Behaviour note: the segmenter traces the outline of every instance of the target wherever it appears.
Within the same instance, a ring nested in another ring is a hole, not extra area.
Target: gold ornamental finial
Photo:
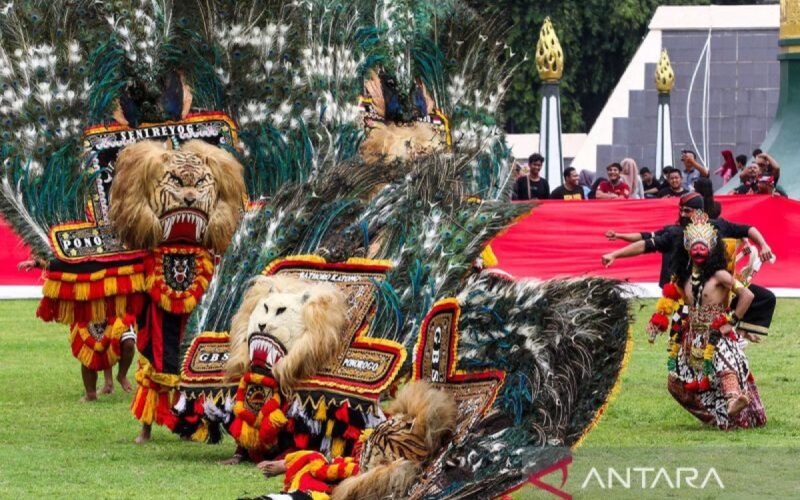
[[[667,50],[666,49],[662,49],[661,55],[655,71],[655,77],[656,87],[659,93],[669,93],[672,89],[674,87],[675,77],[670,61]]]
[[[537,70],[541,79],[546,82],[554,82],[560,80],[563,74],[563,52],[549,17],[546,17],[541,29],[539,38],[536,49],[536,60]]]
[[[800,38],[800,0],[780,0],[780,25],[779,38],[783,40],[795,38]]]

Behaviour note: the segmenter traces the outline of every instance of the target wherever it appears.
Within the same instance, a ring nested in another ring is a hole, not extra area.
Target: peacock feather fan
[[[0,212],[38,256],[46,258],[51,255],[47,235],[50,227],[59,223],[82,219],[85,190],[90,180],[83,172],[83,165],[80,159],[82,128],[86,122],[86,109],[89,98],[90,55],[86,48],[96,30],[91,19],[99,19],[94,2],[72,1],[62,5],[41,1],[8,3],[0,12],[0,133],[2,139],[2,196],[0,200]]]
[[[413,491],[415,497],[434,498],[493,498],[526,481],[530,475],[568,455],[595,423],[612,394],[628,349],[629,310],[620,285],[616,281],[597,278],[512,282],[481,273],[470,278],[458,296],[462,314],[460,319],[459,370],[503,369],[507,374],[505,382],[487,416],[472,428],[462,441],[448,445],[427,470],[435,479],[426,481]]]

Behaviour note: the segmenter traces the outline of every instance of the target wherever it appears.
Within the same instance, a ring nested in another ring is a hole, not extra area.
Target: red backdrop
[[[630,280],[638,283],[658,281],[660,258],[657,254],[628,259],[620,259],[611,268],[605,269],[600,262],[601,255],[624,245],[621,241],[611,242],[604,237],[605,230],[613,229],[619,232],[634,232],[657,229],[677,219],[677,199],[656,200],[590,200],[583,202],[543,201],[534,211],[492,242],[492,247],[499,261],[499,267],[517,277],[547,278],[590,274]],[[730,221],[754,225],[762,232],[777,256],[776,264],[763,266],[756,279],[759,284],[770,287],[800,288],[800,202],[784,198],[757,196],[721,196],[717,198],[723,204],[723,216]],[[34,285],[40,283],[38,271],[22,272],[16,270],[16,263],[29,257],[29,252],[4,221],[0,218],[0,285]]]
[[[36,285],[40,283],[40,271],[35,269],[28,272],[18,271],[16,266],[19,261],[25,260],[30,258],[30,251],[22,242],[11,229],[2,217],[0,217],[0,286],[21,285]]]
[[[633,258],[617,260],[611,268],[604,268],[601,263],[601,255],[628,244],[621,241],[608,241],[603,234],[611,228],[619,233],[655,230],[678,220],[678,200],[673,198],[646,200],[588,200],[584,202],[544,201],[534,209],[532,214],[524,218],[491,243],[499,262],[499,268],[517,277],[533,277],[541,279],[589,274],[627,280],[638,283],[658,282],[660,268],[660,254],[654,254]],[[716,198],[723,206],[722,216],[729,221],[757,226],[778,259],[774,265],[763,265],[755,281],[766,287],[800,288],[800,202],[786,198],[762,196],[720,196]]]

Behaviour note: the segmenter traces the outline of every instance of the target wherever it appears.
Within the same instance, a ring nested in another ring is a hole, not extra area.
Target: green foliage
[[[561,83],[563,132],[586,132],[593,124],[646,33],[648,24],[659,5],[706,5],[710,3],[739,4],[751,4],[754,0],[732,0],[712,2],[708,0],[542,0],[535,2],[528,0],[467,0],[472,7],[486,12],[507,29],[506,41],[516,53],[527,53],[530,59],[519,67],[511,83],[505,102],[506,131],[510,133],[536,132],[539,128],[540,106],[540,82],[533,58],[540,29],[545,17],[550,16],[563,49],[565,59],[564,76]]]

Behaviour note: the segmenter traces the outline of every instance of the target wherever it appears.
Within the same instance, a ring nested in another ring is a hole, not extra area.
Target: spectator
[[[694,182],[700,177],[708,177],[709,175],[708,170],[697,161],[694,152],[690,150],[683,150],[681,156],[681,160],[684,166],[683,179],[683,184],[684,188],[687,192],[693,189]]]
[[[756,158],[755,163],[759,166],[760,176],[771,176],[774,180],[774,184],[778,183],[780,176],[780,165],[768,153],[761,153]]]
[[[597,199],[625,199],[629,198],[631,190],[629,186],[621,179],[621,173],[622,169],[620,163],[612,163],[607,166],[607,180],[600,182],[597,188],[596,195]]]
[[[694,188],[695,192],[703,196],[704,204],[704,210],[712,220],[720,217],[722,209],[720,203],[714,200],[713,187],[711,180],[704,177],[702,177],[695,181]]]
[[[660,187],[658,183],[655,179],[652,173],[647,166],[640,169],[640,174],[642,181],[644,193],[646,198],[651,198],[655,197],[660,189]]]
[[[589,195],[592,190],[594,186],[595,178],[595,173],[584,169],[580,173],[579,179],[579,183],[582,188],[584,192],[585,198],[589,198]]]
[[[535,153],[530,156],[528,161],[529,169],[528,175],[518,178],[516,184],[516,192],[518,200],[545,199],[549,197],[550,191],[548,183],[546,179],[540,176],[540,171],[544,161],[544,157],[537,153]]]
[[[741,184],[734,190],[734,194],[746,195],[747,194],[753,194],[757,192],[757,181],[759,173],[759,168],[757,164],[753,163],[746,167],[740,175]]]
[[[736,164],[731,150],[722,150],[721,153],[723,157],[723,163],[720,167],[715,173],[720,175],[723,179],[723,183],[727,183],[737,172]]]
[[[630,187],[631,191],[629,198],[634,199],[644,199],[644,189],[635,160],[630,158],[626,158],[621,161],[622,171],[621,175],[624,182]]]
[[[597,191],[600,184],[606,181],[606,178],[602,177],[597,177],[591,187],[590,191],[588,195],[588,199],[595,199],[597,198],[596,193],[597,195]]]
[[[511,200],[517,200],[516,183],[521,176],[524,175],[522,171],[522,166],[515,160],[512,167],[512,173],[514,181],[514,186],[511,193]]]
[[[769,175],[762,175],[758,178],[757,185],[757,189],[756,194],[762,194],[773,195],[777,196],[779,194],[775,190],[775,182],[773,177]]]
[[[670,197],[681,197],[689,192],[684,186],[681,170],[673,169],[668,173],[668,186],[659,191],[658,196],[659,198]]]
[[[579,175],[574,167],[569,167],[564,170],[564,183],[553,191],[550,196],[551,199],[574,200],[582,200],[586,198],[583,190],[579,183]]]
[[[747,156],[742,154],[736,157],[736,165],[737,171],[741,173],[746,167],[747,165]]]
[[[757,148],[753,150],[752,155],[753,160],[755,160],[763,151],[759,148]]]
[[[670,172],[676,170],[675,167],[669,166],[665,166],[662,171],[661,177],[658,181],[659,185],[659,191],[664,188],[669,187],[668,179]],[[656,195],[657,197],[657,192]]]

